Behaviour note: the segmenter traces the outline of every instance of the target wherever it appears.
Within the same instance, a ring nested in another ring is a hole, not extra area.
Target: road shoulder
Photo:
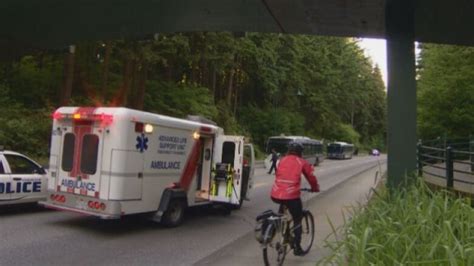
[[[317,261],[330,254],[330,250],[324,247],[324,241],[332,232],[328,218],[334,226],[338,227],[343,225],[345,221],[349,216],[351,209],[359,204],[366,204],[370,190],[375,184],[375,178],[377,176],[379,180],[382,173],[386,172],[386,164],[382,165],[370,168],[366,171],[357,174],[333,188],[310,200],[308,207],[315,216],[316,230],[316,234],[315,243],[310,253],[304,257],[296,257],[291,254],[288,254],[284,264],[289,265],[314,265]],[[262,265],[263,263],[260,245],[255,240],[253,232],[250,232],[196,263],[195,265]]]

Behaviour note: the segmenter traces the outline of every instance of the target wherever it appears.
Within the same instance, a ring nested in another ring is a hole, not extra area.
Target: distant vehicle
[[[354,150],[354,146],[355,145],[344,142],[332,142],[334,143],[329,143],[327,147],[327,158],[334,159],[351,159],[353,155]]]
[[[373,156],[379,156],[380,154],[380,152],[376,149],[372,149],[371,154]]]
[[[28,157],[19,153],[5,150],[0,145],[0,205],[23,203],[36,202],[43,200],[47,197],[47,178],[45,169]]]
[[[323,145],[321,141],[302,136],[274,136],[268,138],[266,145],[266,153],[268,154],[264,161],[264,164],[267,169],[269,169],[271,165],[271,153],[273,148],[278,153],[280,157],[286,155],[288,148],[288,144],[292,141],[296,141],[302,144],[304,148],[303,153],[303,158],[307,160],[310,164],[317,165],[324,160],[324,156]]]
[[[239,208],[252,185],[254,158],[253,145],[244,143],[244,137],[224,135],[223,129],[209,122],[176,118],[124,108],[61,107],[54,114],[50,156],[49,181],[47,201],[40,203],[46,207],[100,217],[104,219],[114,219],[131,214],[147,213],[153,221],[161,222],[168,226],[177,226],[182,222],[185,207],[209,204],[224,205],[230,209]]]

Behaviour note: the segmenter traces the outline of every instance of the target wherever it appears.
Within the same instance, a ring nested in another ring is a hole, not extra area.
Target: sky
[[[386,44],[384,39],[375,39],[363,38],[358,44],[365,50],[365,54],[371,58],[374,64],[376,63],[380,68],[385,85],[387,88],[387,73],[386,50]]]

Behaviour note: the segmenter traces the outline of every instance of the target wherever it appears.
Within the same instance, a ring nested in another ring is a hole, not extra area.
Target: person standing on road
[[[271,152],[272,150],[271,156],[272,154],[271,161],[272,162],[269,172],[268,170],[268,174],[271,174],[273,169],[274,171],[275,169],[275,173],[277,169],[276,164],[278,160],[278,156],[275,149],[273,147],[272,149]]]
[[[311,186],[312,192],[319,192],[319,185],[316,177],[313,173],[314,169],[312,165],[302,158],[303,147],[300,143],[294,142],[290,142],[288,148],[288,154],[281,159],[277,170],[276,171],[276,176],[271,193],[271,200],[280,205],[280,213],[283,205],[287,207],[292,217],[294,224],[294,231],[295,237],[293,245],[294,255],[299,256],[305,255],[301,247],[301,236],[302,232],[301,223],[303,216],[302,202],[300,197],[301,181],[301,174],[303,174]]]

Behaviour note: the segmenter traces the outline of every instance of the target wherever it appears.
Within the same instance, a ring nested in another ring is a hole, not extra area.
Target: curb
[[[381,167],[381,165],[386,164],[386,161],[382,163],[378,162],[378,164],[364,169],[364,170],[359,171],[354,174],[349,176],[349,177],[333,186],[326,190],[318,193],[318,194],[306,201],[307,202],[309,202],[318,197],[320,197],[320,195],[324,195],[329,193],[341,186],[352,179],[352,178],[361,174],[365,172],[367,172],[377,167]],[[378,174],[381,176],[377,179],[379,180],[373,183],[375,183],[373,187],[372,185],[372,188],[375,187],[382,178],[382,177],[385,173],[381,174]]]

